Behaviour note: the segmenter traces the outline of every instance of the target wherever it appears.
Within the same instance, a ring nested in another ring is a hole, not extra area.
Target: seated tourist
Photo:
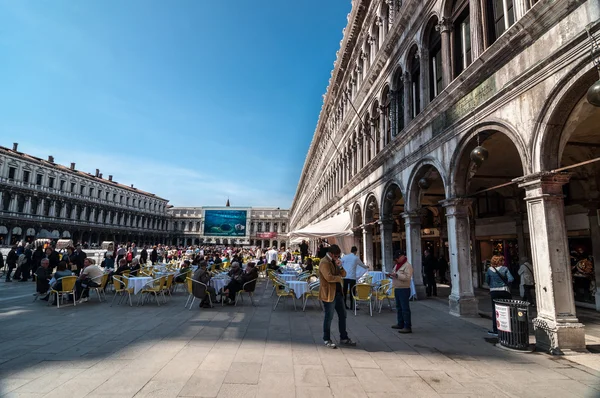
[[[312,258],[308,257],[305,260],[305,265],[303,269],[305,270],[303,271],[312,272],[314,268],[314,267]]]
[[[133,258],[131,263],[130,268],[129,266],[131,272],[130,275],[136,277],[134,276],[138,276],[138,272],[141,268],[140,262],[138,258]]]
[[[197,271],[193,274],[193,280],[203,283],[204,285],[197,283],[192,283],[192,293],[196,298],[201,299],[199,307],[206,307],[211,308],[207,298],[207,291],[213,303],[216,301],[216,293],[214,288],[210,284],[210,280],[211,278],[207,268],[208,264],[204,261],[199,264]]]
[[[188,271],[192,270],[189,260],[184,260],[183,265],[180,270],[179,275],[175,278],[175,282],[180,283],[184,283],[187,276]]]
[[[279,272],[279,267],[276,262],[276,260],[272,260],[268,266],[268,269],[278,272]]]
[[[104,260],[102,261],[101,266],[108,270],[112,270],[114,268],[115,260],[113,256],[113,253],[109,251],[108,250],[105,254]]]
[[[231,280],[227,286],[226,285],[223,292],[228,295],[228,301],[227,303],[232,305],[235,304],[236,296],[238,291],[242,290],[244,283],[248,282],[254,279],[258,278],[258,271],[254,265],[254,263],[249,263],[247,266],[245,271],[242,271],[238,262],[232,263],[231,270],[229,274]],[[247,286],[248,291],[254,291],[255,283],[254,286]]]
[[[89,258],[84,259],[84,267],[81,272],[78,279],[75,284],[75,291],[76,296],[75,299],[80,301],[77,303],[82,303],[88,301],[89,291],[89,287],[96,287],[100,286],[104,273],[102,269],[96,265],[92,264],[92,260]],[[126,260],[122,258],[125,262],[126,265]]]
[[[49,296],[47,294],[50,289],[49,280],[51,279],[51,275],[48,271],[49,264],[49,260],[45,258],[41,260],[40,267],[37,268],[36,273],[36,291],[41,295],[47,295],[41,299],[44,300],[48,300]]]
[[[67,263],[64,261],[60,261],[57,267],[57,271],[55,272],[54,277],[55,282],[53,286],[51,287],[55,290],[60,291],[62,288],[62,282],[60,279],[64,277],[72,276],[73,272],[69,270],[67,270]]]

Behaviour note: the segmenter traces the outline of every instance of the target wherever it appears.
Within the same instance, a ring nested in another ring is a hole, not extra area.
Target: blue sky
[[[92,173],[98,168],[106,178],[111,173],[116,181],[158,194],[177,206],[223,205],[229,196],[233,206],[272,206],[286,208],[291,205],[307,150],[313,135],[327,84],[351,4],[351,0],[175,0],[88,0],[84,1],[46,0],[0,0],[0,145],[9,147],[19,141],[19,150],[44,158],[52,154],[58,163],[66,165],[76,161],[77,169]]]

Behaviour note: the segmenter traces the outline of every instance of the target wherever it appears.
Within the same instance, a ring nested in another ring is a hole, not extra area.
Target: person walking
[[[357,273],[357,267],[360,267],[366,270],[368,268],[361,260],[356,254],[358,250],[356,246],[351,247],[351,253],[343,256],[341,260],[343,269],[345,270],[346,274],[344,278],[343,292],[344,294],[344,304],[346,309],[354,310],[355,302],[352,293],[352,288],[356,285]],[[351,306],[350,309],[347,305],[347,297],[350,296],[351,302]]]
[[[533,304],[534,297],[531,292],[535,286],[534,277],[531,264],[529,263],[527,257],[522,257],[522,263],[518,271],[520,278],[520,293],[523,301],[527,301]]]
[[[392,279],[397,310],[397,323],[391,327],[398,330],[399,333],[412,333],[412,329],[410,305],[410,297],[411,291],[410,286],[413,273],[413,267],[408,261],[404,251],[396,251],[394,255],[395,266],[392,273],[388,274]]]
[[[18,258],[16,251],[18,246],[14,245],[11,249],[7,255],[6,260],[6,264],[8,269],[6,274],[6,278],[5,280],[6,282],[10,282],[12,281],[11,276],[12,271],[16,268],[17,264]]]
[[[301,244],[299,246],[301,258],[302,265],[303,263],[304,265],[305,259],[308,255],[308,243],[305,241],[307,240],[302,240]]]
[[[490,294],[492,302],[492,317],[493,327],[491,331],[488,331],[488,335],[497,336],[497,324],[495,306],[495,299],[511,299],[512,297],[510,290],[510,286],[514,279],[508,268],[504,264],[505,260],[503,255],[496,255],[492,257],[490,265],[486,273],[486,282],[490,289]]]
[[[337,348],[336,344],[331,340],[331,325],[335,310],[338,316],[338,327],[340,334],[340,345],[353,346],[357,344],[349,338],[346,329],[346,310],[344,304],[343,288],[342,287],[343,279],[346,275],[346,272],[342,266],[340,258],[341,251],[338,245],[331,245],[328,251],[319,263],[319,277],[320,283],[319,298],[322,302],[325,310],[323,328],[323,338],[325,346],[333,349]]]
[[[425,278],[426,288],[426,296],[429,297],[433,296],[437,296],[437,286],[435,276],[435,271],[437,267],[437,262],[436,260],[429,250],[425,250],[424,253],[423,266],[423,270]]]

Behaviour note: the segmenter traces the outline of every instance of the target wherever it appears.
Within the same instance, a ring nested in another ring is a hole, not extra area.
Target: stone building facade
[[[448,259],[452,284],[448,309],[455,315],[476,315],[479,307],[473,289],[483,285],[487,261],[495,254],[502,254],[515,275],[523,255],[530,258],[536,279],[537,323],[549,333],[538,332],[538,339],[561,348],[584,348],[584,327],[577,319],[575,303],[593,306],[600,302],[600,291],[594,287],[600,280],[600,265],[593,268],[593,257],[600,259],[599,192],[600,110],[587,102],[586,91],[598,78],[586,27],[592,35],[599,36],[600,4],[592,0],[354,0],[299,185],[289,216],[292,231],[345,211],[350,212],[356,240],[367,263],[393,267],[392,250],[404,248],[415,269],[414,279],[419,291],[423,290],[421,259],[424,248]]]
[[[106,180],[97,169],[94,175],[77,170],[74,163],[67,167],[55,163],[51,155],[46,161],[18,151],[18,144],[14,144],[12,149],[0,147],[0,245],[7,245],[24,240],[31,241],[37,238],[67,239],[92,245],[99,244],[103,241],[134,242],[141,244],[167,243],[169,233],[169,218],[166,212],[168,201],[153,194],[117,183],[110,175]]]
[[[214,244],[234,244],[267,247],[275,246],[280,247],[289,247],[288,226],[289,222],[288,211],[277,208],[252,207],[242,208],[248,212],[248,235],[243,238],[211,237],[204,235],[204,229],[203,210],[211,207],[174,207],[167,210],[172,221],[173,233],[170,244],[187,245]]]

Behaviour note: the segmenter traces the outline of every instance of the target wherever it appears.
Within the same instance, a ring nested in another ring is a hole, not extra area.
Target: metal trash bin
[[[529,319],[528,319],[530,303],[525,301],[502,299],[498,299],[493,301],[495,302],[496,320],[498,331],[498,338],[501,345],[510,348],[520,350],[529,350]]]

